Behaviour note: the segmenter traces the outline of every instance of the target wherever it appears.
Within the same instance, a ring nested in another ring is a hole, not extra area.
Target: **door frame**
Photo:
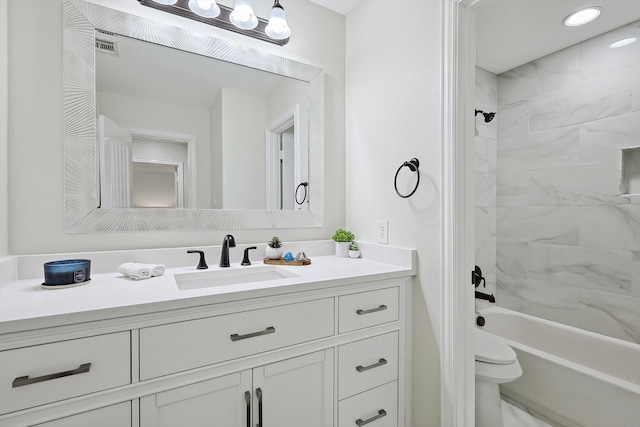
[[[278,191],[274,191],[275,188],[279,188],[280,135],[292,126],[294,127],[294,182],[301,182],[300,159],[300,108],[299,104],[295,104],[271,122],[265,129],[265,147],[266,169],[265,189],[266,199],[266,209],[279,209],[278,202]]]
[[[144,139],[153,141],[174,143],[187,145],[187,161],[188,195],[187,202],[184,208],[189,209],[197,209],[197,170],[196,153],[197,140],[195,135],[191,134],[186,134],[147,129],[129,128],[134,138]]]
[[[441,383],[440,387],[441,403],[441,426],[452,427],[467,427],[475,424],[475,378],[473,330],[474,302],[470,277],[474,256],[474,221],[473,198],[474,191],[473,156],[473,113],[475,93],[475,15],[472,9],[483,0],[443,0],[442,7],[442,182],[442,280],[441,307]]]

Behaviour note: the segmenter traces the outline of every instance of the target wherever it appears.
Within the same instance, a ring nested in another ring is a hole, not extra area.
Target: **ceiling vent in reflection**
[[[95,48],[100,52],[109,54],[119,56],[118,51],[118,46],[117,42],[101,39],[96,38],[95,43]]]

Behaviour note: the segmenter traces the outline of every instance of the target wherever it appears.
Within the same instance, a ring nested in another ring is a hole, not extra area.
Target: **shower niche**
[[[640,146],[621,149],[621,178],[620,191],[622,196],[629,197],[640,197]]]

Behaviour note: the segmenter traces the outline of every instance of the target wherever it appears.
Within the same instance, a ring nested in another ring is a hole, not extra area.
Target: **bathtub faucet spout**
[[[492,303],[496,303],[495,298],[493,294],[488,294],[476,291],[475,292],[475,298],[478,299],[486,300]]]

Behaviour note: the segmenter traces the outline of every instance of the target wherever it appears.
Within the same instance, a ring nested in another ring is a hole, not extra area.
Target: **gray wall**
[[[640,23],[635,23],[629,28],[622,28],[542,58],[498,76],[496,207],[495,221],[498,305],[633,342],[640,342],[640,199],[619,196],[621,148],[640,146],[640,42],[612,50],[609,45],[631,31],[637,33]]]

